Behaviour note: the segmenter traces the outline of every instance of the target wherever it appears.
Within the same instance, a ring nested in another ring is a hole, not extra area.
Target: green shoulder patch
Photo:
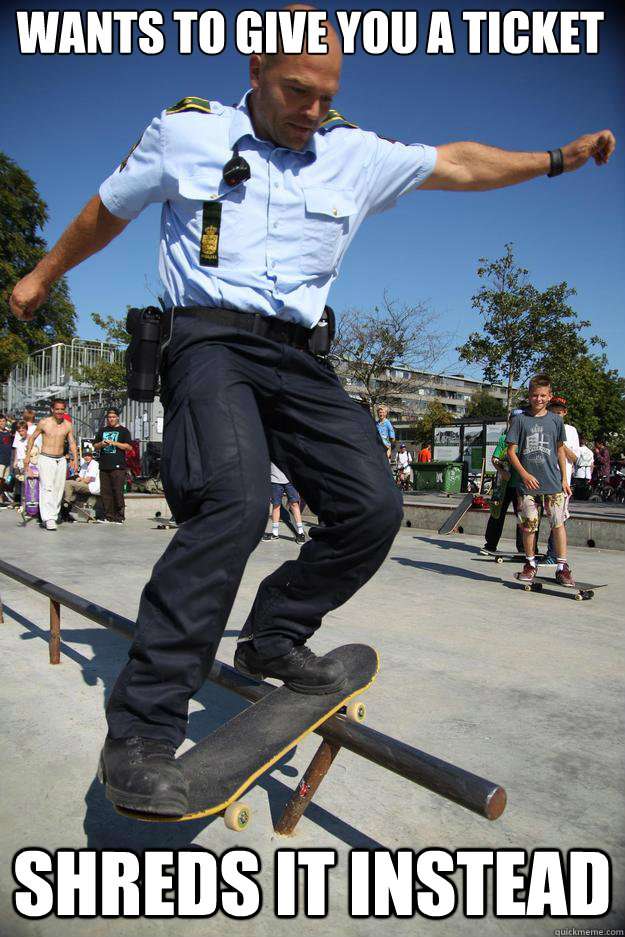
[[[210,101],[197,97],[185,97],[174,105],[166,109],[166,114],[173,114],[190,111],[197,111],[203,113],[211,113]]]
[[[355,129],[358,129],[358,125],[349,121],[337,111],[333,109],[330,109],[327,116],[318,128],[327,131],[337,128],[335,127],[347,127]]]

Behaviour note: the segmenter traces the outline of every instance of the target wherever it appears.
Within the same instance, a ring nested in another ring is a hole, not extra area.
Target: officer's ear
[[[257,90],[260,80],[260,75],[262,68],[262,56],[259,54],[252,54],[249,61],[250,79],[250,83],[253,90]]]

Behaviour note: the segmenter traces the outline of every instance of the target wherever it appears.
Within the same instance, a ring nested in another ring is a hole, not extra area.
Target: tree
[[[125,399],[127,391],[126,371],[122,353],[130,340],[130,336],[125,330],[125,319],[117,319],[111,316],[103,317],[96,313],[92,313],[91,317],[94,322],[105,334],[105,340],[116,347],[108,360],[101,358],[95,365],[85,366],[75,369],[74,376],[83,383],[90,385],[94,390],[105,393],[110,402],[121,402]]]
[[[33,269],[46,252],[46,243],[38,232],[48,219],[47,206],[38,193],[36,186],[27,173],[5,154],[0,151],[0,299],[0,381],[5,381],[11,368],[25,360],[29,353],[56,342],[69,342],[75,334],[75,309],[70,300],[66,279],[62,278],[53,286],[45,303],[36,311],[32,320],[26,322],[16,319],[8,309],[8,299],[16,282]]]
[[[586,352],[589,346],[579,334],[579,328],[590,326],[590,321],[580,320],[566,301],[576,293],[566,282],[550,286],[542,292],[527,281],[528,270],[517,266],[510,244],[506,244],[506,254],[493,262],[481,257],[477,276],[488,281],[472,298],[472,307],[478,309],[484,321],[483,332],[473,332],[465,343],[457,349],[463,361],[482,366],[485,379],[493,383],[505,383],[507,387],[506,410],[510,411],[512,403],[513,385],[526,380],[539,369],[539,362],[556,346],[571,359]]]
[[[486,391],[482,389],[473,394],[465,410],[465,418],[495,421],[505,420],[507,415],[506,407],[502,400],[493,396]]]
[[[406,305],[390,299],[385,291],[382,307],[374,307],[373,313],[354,309],[345,311],[340,317],[332,351],[347,364],[351,378],[359,384],[359,392],[374,414],[377,404],[415,390],[420,381],[413,371],[430,369],[446,348],[446,335],[431,328],[438,316],[428,312],[424,304]],[[391,370],[409,372],[391,378]]]
[[[417,420],[411,428],[411,433],[419,444],[432,444],[434,427],[439,426],[445,426],[454,423],[454,417],[439,401],[434,401],[429,403],[423,416]]]
[[[569,414],[567,418],[587,440],[605,439],[610,447],[618,448],[619,441],[625,433],[625,378],[621,377],[616,370],[610,369],[605,354],[582,353],[572,357],[567,356],[562,350],[556,347],[540,361],[540,366],[551,378],[553,393],[566,398]],[[605,346],[604,341],[596,337],[592,340],[595,345]]]

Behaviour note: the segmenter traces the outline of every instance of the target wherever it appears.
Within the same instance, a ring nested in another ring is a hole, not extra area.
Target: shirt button
[[[274,222],[272,226],[275,230],[278,226],[278,223],[276,222]]]
[[[279,183],[278,182],[274,182],[274,188],[278,188],[279,187]]]

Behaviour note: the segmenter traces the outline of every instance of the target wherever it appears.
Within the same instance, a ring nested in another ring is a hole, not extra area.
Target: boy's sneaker
[[[544,565],[557,565],[557,561],[556,557],[549,555],[547,555],[542,559],[541,564]]]
[[[306,536],[304,532],[300,532],[302,533],[297,533],[295,538],[295,542],[299,544],[302,544],[306,542]]]
[[[280,540],[279,535],[275,535],[272,533],[265,533],[262,538],[262,540],[266,542],[269,541],[276,541]]]
[[[523,570],[517,574],[518,581],[527,582],[531,582],[535,577],[537,573],[536,567],[531,564],[527,562],[524,565]]]
[[[45,522],[45,528],[46,530],[50,530],[52,531],[57,529],[57,525],[55,521],[51,519]]]
[[[564,563],[563,568],[556,571],[555,578],[557,582],[561,585],[573,588],[575,587],[575,582],[572,576],[568,563]]]

